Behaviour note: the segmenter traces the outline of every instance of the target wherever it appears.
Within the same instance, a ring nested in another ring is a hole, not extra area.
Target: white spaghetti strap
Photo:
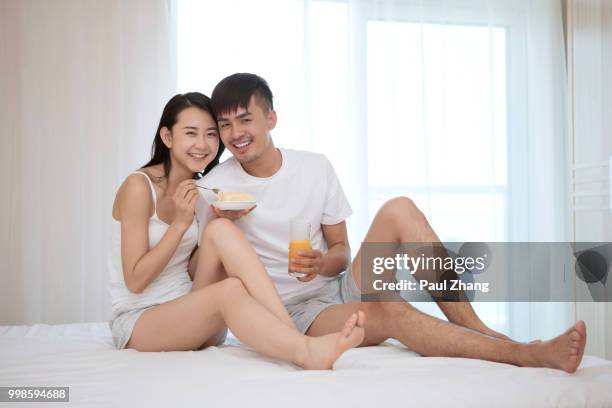
[[[139,171],[134,171],[133,174],[140,174],[144,176],[147,180],[149,184],[151,190],[153,202],[154,204],[154,215],[156,215],[156,192],[153,184],[151,180],[147,174],[143,172]]]

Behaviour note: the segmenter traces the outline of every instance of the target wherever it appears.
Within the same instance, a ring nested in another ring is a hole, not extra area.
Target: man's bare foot
[[[296,359],[297,364],[306,369],[331,369],[335,361],[348,349],[358,346],[363,341],[365,333],[364,329],[365,319],[365,314],[360,311],[350,316],[341,332],[315,337],[306,336],[306,340],[304,349],[300,350]]]
[[[534,352],[535,361],[538,366],[561,369],[569,373],[574,373],[577,369],[582,359],[586,342],[586,327],[584,321],[578,321],[575,325],[562,334],[548,341],[536,343],[531,343],[527,346],[531,346]]]

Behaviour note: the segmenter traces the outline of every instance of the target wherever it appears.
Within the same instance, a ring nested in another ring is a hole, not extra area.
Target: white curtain
[[[3,0],[0,4],[0,81],[1,165],[0,206],[0,324],[57,323],[106,320],[110,314],[107,290],[106,258],[114,192],[125,176],[147,159],[162,107],[176,88],[174,18],[173,6],[165,1]]]
[[[576,167],[574,174],[575,178],[574,212],[574,240],[589,242],[612,242],[612,168],[612,80],[610,76],[612,69],[612,2],[605,0],[568,0],[570,75],[573,93],[573,163]],[[586,352],[592,354],[612,359],[612,303],[576,303],[576,317],[585,320],[589,329],[589,339]],[[608,300],[612,298],[612,289],[608,274],[607,290]],[[577,282],[578,289],[587,290],[586,286],[581,282]]]
[[[1,240],[0,324],[102,320],[108,317],[105,258],[112,200],[117,186],[129,171],[145,162],[162,105],[173,93],[175,77],[179,91],[197,90],[209,94],[218,80],[233,72],[256,72],[268,80],[275,94],[279,122],[274,134],[276,145],[323,152],[332,160],[355,211],[348,224],[352,248],[357,248],[380,204],[390,197],[407,194],[417,202],[443,240],[514,241],[568,241],[567,142],[567,103],[561,3],[553,0],[473,0],[333,1],[313,0],[211,1],[177,0],[176,39],[173,31],[174,8],[165,1],[8,1],[1,2],[2,60],[15,62],[1,65],[2,166]],[[478,304],[479,312],[489,324],[520,339],[550,336],[564,327],[571,317],[566,305],[528,305]]]
[[[414,199],[444,241],[565,241],[570,240],[568,176],[568,101],[561,1],[553,0],[392,0],[304,1],[268,0],[255,2],[178,0],[178,90],[202,89],[209,93],[218,80],[233,72],[256,72],[268,80],[275,94],[279,123],[273,135],[277,145],[323,152],[332,160],[355,212],[348,222],[351,245],[355,252],[381,203],[394,196],[406,195]],[[572,318],[569,304],[485,304],[475,305],[485,321],[519,339],[547,338],[568,327]],[[221,31],[223,41],[211,41],[202,49],[202,39],[218,37]],[[434,304],[420,306],[439,316]],[[232,14],[230,30],[224,18]]]

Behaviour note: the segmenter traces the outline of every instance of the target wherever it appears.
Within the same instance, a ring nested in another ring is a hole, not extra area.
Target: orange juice
[[[291,265],[291,258],[298,258],[297,251],[311,251],[311,244],[310,240],[290,240],[289,251],[289,266],[290,264],[289,270],[292,266],[296,267],[300,267],[300,265]]]

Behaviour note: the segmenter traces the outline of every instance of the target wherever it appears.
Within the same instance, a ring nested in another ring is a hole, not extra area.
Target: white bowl
[[[220,210],[227,211],[225,210],[236,211],[245,210],[253,207],[256,203],[256,201],[224,201],[218,200],[211,202],[213,206]]]

